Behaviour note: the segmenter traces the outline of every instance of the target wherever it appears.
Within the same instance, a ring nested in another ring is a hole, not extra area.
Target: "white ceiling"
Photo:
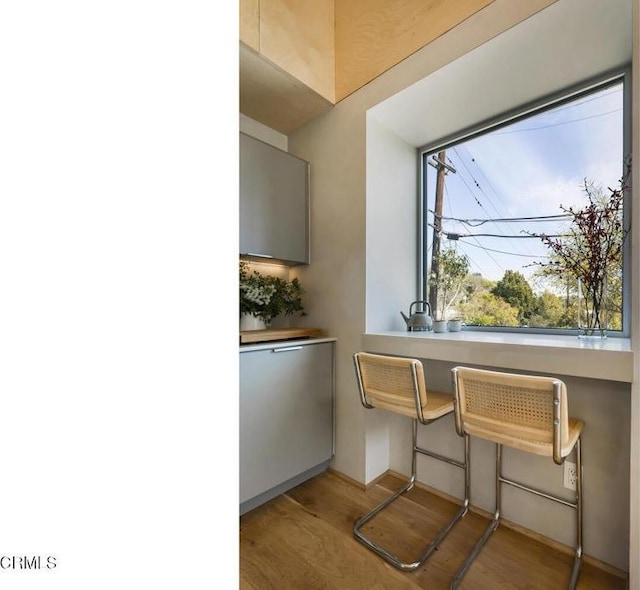
[[[630,63],[632,54],[632,0],[560,0],[542,11],[371,109],[368,113],[416,147],[434,143],[455,133],[605,72]]]

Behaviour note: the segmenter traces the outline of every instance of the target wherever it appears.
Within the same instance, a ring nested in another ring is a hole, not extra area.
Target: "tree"
[[[432,273],[430,281],[432,288],[435,286],[437,290],[437,294],[436,309],[431,311],[436,319],[446,319],[447,312],[450,308],[460,297],[464,292],[465,280],[469,270],[469,261],[466,255],[457,253],[456,248],[447,248],[440,253],[437,259],[438,263],[438,274]]]
[[[535,308],[536,302],[536,298],[532,289],[524,276],[517,271],[507,270],[502,278],[491,291],[492,294],[502,299],[518,310],[518,320],[520,324],[527,323]]]
[[[475,294],[473,298],[460,306],[467,325],[478,326],[518,326],[518,310],[500,298],[487,291],[483,291]]]
[[[536,327],[569,328],[575,324],[575,298],[572,298],[571,303],[549,291],[544,291],[537,299],[536,307],[534,312],[529,319],[529,326]]]

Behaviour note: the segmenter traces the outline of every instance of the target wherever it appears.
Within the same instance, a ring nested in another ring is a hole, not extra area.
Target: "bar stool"
[[[565,382],[551,377],[529,376],[456,366],[452,371],[455,405],[455,422],[457,433],[461,436],[475,436],[496,443],[495,512],[492,520],[453,578],[450,588],[455,589],[490,536],[499,525],[501,508],[501,484],[507,484],[567,506],[576,511],[576,544],[574,561],[569,586],[571,590],[575,589],[582,560],[582,476],[581,435],[584,425],[582,421],[569,417]],[[566,457],[575,449],[577,478],[575,502],[571,502],[507,478],[502,475],[502,444],[530,453],[551,457],[556,464],[562,465]]]
[[[432,391],[426,388],[422,363],[416,359],[357,352],[353,357],[361,401],[364,407],[369,409],[378,408],[413,418],[412,441],[412,461],[411,474],[406,484],[357,521],[353,529],[355,538],[396,568],[405,571],[414,571],[422,565],[460,519],[467,513],[469,502],[469,446],[468,437],[464,434],[464,461],[460,462],[417,446],[417,434],[418,422],[427,425],[453,412],[453,398],[451,394]],[[463,469],[465,478],[463,503],[455,516],[444,525],[414,562],[407,563],[402,561],[396,556],[364,535],[360,530],[364,525],[403,494],[411,489],[416,481],[417,461],[418,452]]]

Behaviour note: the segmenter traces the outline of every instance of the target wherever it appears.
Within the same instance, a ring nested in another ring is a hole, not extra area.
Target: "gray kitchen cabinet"
[[[257,350],[240,350],[239,404],[239,465],[240,515],[252,509],[325,470],[333,454],[334,341],[298,344],[291,342]]]
[[[240,197],[239,222],[240,255],[255,260],[270,260],[290,265],[309,264],[309,166],[308,162],[248,135],[240,132],[239,171],[239,189]]]

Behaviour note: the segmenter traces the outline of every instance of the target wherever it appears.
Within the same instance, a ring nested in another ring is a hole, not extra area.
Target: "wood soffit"
[[[335,104],[496,0],[404,0],[392,2],[385,0],[334,0],[335,17],[333,29],[335,54],[335,98],[331,100],[320,94],[261,53],[258,42],[247,44],[240,42],[240,112],[286,135],[328,110]],[[288,37],[283,30],[283,38]]]

